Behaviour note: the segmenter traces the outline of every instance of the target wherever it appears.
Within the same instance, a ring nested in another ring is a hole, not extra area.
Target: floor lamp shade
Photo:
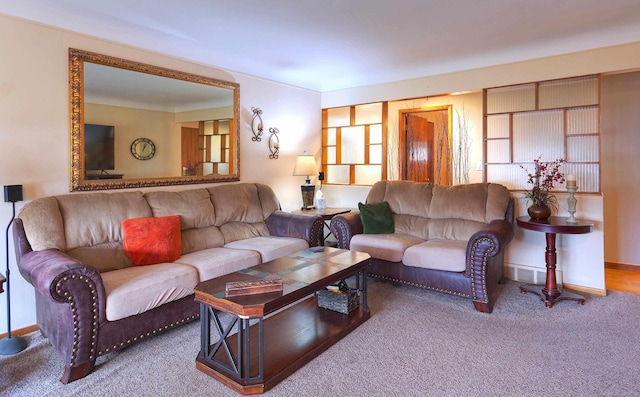
[[[4,185],[4,202],[11,202],[13,210],[12,217],[6,229],[5,241],[6,263],[6,272],[5,276],[6,280],[7,323],[7,336],[3,339],[0,340],[0,355],[11,355],[19,352],[25,349],[27,345],[26,339],[19,337],[11,336],[10,289],[10,277],[9,254],[9,231],[15,217],[15,202],[23,200],[22,185]]]
[[[317,171],[317,167],[314,156],[305,154],[297,157],[293,173],[294,176],[306,176],[305,184],[301,185],[303,204],[302,209],[313,209],[314,207],[315,185],[312,185],[310,179],[310,175],[314,175]]]

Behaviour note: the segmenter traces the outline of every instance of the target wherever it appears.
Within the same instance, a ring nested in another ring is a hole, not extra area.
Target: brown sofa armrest
[[[308,242],[310,247],[317,246],[324,228],[324,224],[321,216],[315,216],[292,213],[281,211],[274,211],[265,221],[270,234],[274,236],[302,238]]]
[[[363,233],[363,228],[360,216],[358,211],[352,212],[335,216],[331,219],[330,226],[330,231],[336,238],[338,242],[338,247],[344,249],[350,249],[350,240],[354,235]]]
[[[19,269],[24,278],[31,283],[36,292],[49,301],[75,305],[78,310],[82,312],[80,305],[85,304],[90,312],[86,315],[103,317],[106,300],[104,286],[99,272],[91,266],[82,263],[66,254],[54,249],[30,252],[20,257],[18,265]],[[97,310],[93,313],[94,303]],[[103,322],[103,318],[98,318]]]
[[[494,256],[503,250],[506,245],[511,241],[514,235],[514,228],[512,223],[505,220],[494,220],[482,229],[474,234],[469,240],[467,248],[467,257],[469,258],[473,255],[478,256],[482,256],[486,255],[490,256]]]
[[[514,236],[514,228],[512,223],[506,220],[494,220],[482,229],[474,234],[468,241],[466,257],[467,261],[465,274],[469,277],[473,278],[472,286],[473,299],[477,309],[479,305],[485,305],[487,309],[482,311],[491,312],[487,285],[490,279],[498,278],[498,282],[502,277],[503,257],[504,249]],[[488,268],[491,263],[491,269]]]

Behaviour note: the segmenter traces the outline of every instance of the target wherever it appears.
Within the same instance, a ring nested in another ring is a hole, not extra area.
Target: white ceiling
[[[15,0],[0,2],[0,13],[14,16],[138,47],[208,65],[322,92],[488,66],[632,42],[640,41],[640,0],[326,0]]]

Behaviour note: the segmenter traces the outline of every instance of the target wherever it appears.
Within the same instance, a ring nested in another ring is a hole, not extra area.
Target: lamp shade
[[[294,176],[305,176],[314,175],[317,171],[317,167],[314,156],[310,155],[301,155],[297,157],[293,173]]]

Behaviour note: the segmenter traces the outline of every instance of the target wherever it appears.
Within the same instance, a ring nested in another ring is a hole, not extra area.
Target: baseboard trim
[[[40,328],[36,325],[32,325],[26,327],[14,330],[12,330],[12,336],[23,336],[30,333],[38,330]],[[4,339],[7,335],[6,331],[5,333],[1,334],[0,335],[0,339]]]
[[[565,288],[575,291],[585,293],[602,296],[607,296],[607,292],[606,289],[601,289],[588,287],[580,286],[564,283],[563,282],[562,287]]]
[[[640,265],[626,264],[622,263],[610,262],[605,262],[605,268],[610,269],[629,271],[636,272],[640,272]]]

